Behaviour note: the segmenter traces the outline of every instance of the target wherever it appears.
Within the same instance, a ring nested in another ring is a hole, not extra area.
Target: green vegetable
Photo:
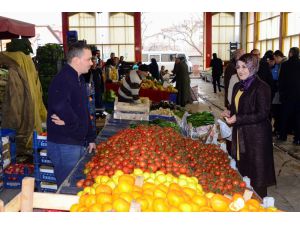
[[[187,122],[192,124],[193,127],[197,127],[212,124],[214,124],[214,117],[210,112],[204,111],[202,112],[198,112],[191,115],[187,117]]]

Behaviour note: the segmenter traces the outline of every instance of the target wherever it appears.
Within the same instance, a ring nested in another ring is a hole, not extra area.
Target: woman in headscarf
[[[155,58],[153,58],[152,57],[151,62],[149,65],[149,72],[151,73],[152,77],[156,79],[158,81],[160,80],[160,76],[159,69],[157,62]]]
[[[264,197],[267,195],[267,187],[276,184],[274,166],[271,123],[269,117],[271,102],[271,93],[270,86],[263,81],[257,76],[258,66],[259,65],[258,58],[251,54],[244,54],[237,62],[236,67],[240,82],[234,85],[230,110],[225,110],[222,114],[225,118],[227,123],[233,126],[232,141],[232,156],[236,159],[239,172],[244,176],[248,176],[251,180],[251,185],[259,196]]]

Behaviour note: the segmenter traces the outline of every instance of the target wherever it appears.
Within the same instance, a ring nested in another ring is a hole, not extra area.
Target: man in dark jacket
[[[271,70],[269,63],[269,60],[273,60],[273,51],[269,50],[264,54],[264,55],[262,59],[260,60],[259,65],[259,69],[257,73],[260,79],[267,83],[270,86],[271,90],[271,97],[273,100],[273,98],[275,94],[275,90],[272,73]]]
[[[285,141],[287,138],[287,128],[289,117],[295,115],[295,131],[294,144],[300,145],[300,67],[299,52],[299,48],[295,47],[292,47],[289,52],[289,58],[286,62],[282,63],[279,76],[279,90],[280,100],[282,104],[282,115],[280,137],[279,139]]]
[[[210,67],[212,67],[212,73],[213,83],[214,93],[216,93],[216,84],[218,84],[218,89],[221,93],[220,80],[221,75],[222,77],[223,71],[223,64],[221,59],[219,58],[217,58],[217,54],[215,53],[213,53],[213,59],[211,60]]]
[[[157,62],[155,58],[151,58],[151,63],[149,65],[149,72],[151,73],[152,77],[156,79],[158,81],[162,80],[161,79],[160,77],[159,68]]]
[[[84,79],[81,75],[88,72],[92,64],[91,58],[92,56],[91,51],[86,44],[77,42],[71,45],[67,54],[67,63],[55,77],[50,85],[48,93],[48,104],[47,127],[48,134],[47,141],[48,156],[54,165],[54,171],[58,186],[61,184],[79,160],[83,153],[85,144],[88,144],[87,150],[90,152],[96,148],[95,143],[95,133],[93,132],[88,109],[88,101],[86,87]]]

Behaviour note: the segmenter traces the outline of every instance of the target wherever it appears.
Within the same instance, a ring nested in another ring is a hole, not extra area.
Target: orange
[[[148,195],[153,196],[154,192],[155,191],[151,189],[147,189],[143,191],[143,195]]]
[[[251,211],[257,211],[261,206],[260,207],[260,202],[255,199],[249,199],[245,204],[249,209]]]
[[[183,203],[180,203],[178,207],[180,210],[180,211],[185,212],[192,212],[193,210],[192,205],[186,202],[181,202]]]
[[[135,184],[135,178],[132,176],[128,174],[124,174],[120,176],[118,180],[118,183],[125,182],[130,184],[133,185]]]
[[[111,194],[112,192],[112,188],[110,186],[103,184],[99,184],[96,189],[95,192],[96,194],[103,193]]]
[[[215,194],[210,200],[211,206],[214,211],[219,212],[225,212],[229,210],[230,199],[229,199],[224,196],[219,194]]]
[[[208,199],[204,196],[197,195],[193,197],[192,200],[192,201],[198,205],[200,207],[208,206]]]
[[[79,204],[82,206],[84,206],[87,198],[89,195],[88,194],[84,194],[80,196],[79,200]]]
[[[205,206],[204,207],[200,207],[199,212],[213,212],[213,209],[209,207]]]
[[[97,195],[96,198],[97,203],[102,204],[107,203],[111,203],[113,201],[112,196],[112,195],[105,193],[101,193]]]
[[[92,205],[96,203],[96,196],[94,195],[88,195],[88,196],[85,201],[85,205],[86,207],[90,207]]]
[[[164,192],[167,193],[168,189],[168,187],[167,186],[163,184],[159,184],[157,187]]]
[[[166,196],[166,193],[163,191],[159,189],[155,189],[153,193],[154,197],[157,198],[164,198],[165,200]]]
[[[192,210],[193,212],[197,212],[201,209],[200,208],[196,203],[192,202],[187,202],[192,206]]]
[[[128,182],[122,181],[123,182],[119,182],[118,186],[118,190],[121,192],[128,192],[126,193],[132,192],[133,188],[133,185],[132,184]]]
[[[242,198],[243,200],[243,195],[242,195],[238,193],[234,193],[232,197],[232,201],[236,201],[238,198]]]
[[[149,182],[145,182],[143,185],[142,189],[144,190],[151,189],[155,188],[155,184]]]
[[[148,209],[152,208],[150,209],[152,209],[153,201],[153,196],[146,194],[144,194],[143,197],[144,198],[148,201]]]
[[[180,203],[184,201],[184,199],[179,191],[173,190],[171,192],[170,190],[167,194],[167,199],[169,204],[173,206],[176,206],[177,207]]]
[[[141,206],[141,208],[142,212],[146,210],[147,209],[149,204],[147,199],[143,197],[139,197],[136,199],[136,203],[137,201]]]
[[[196,192],[194,189],[187,187],[185,187],[181,190],[191,198],[193,198],[195,196]]]
[[[183,197],[185,201],[191,201],[191,199],[189,195],[185,193],[183,193],[182,196]]]
[[[133,199],[136,199],[142,196],[142,193],[140,192],[133,191],[132,194]]]
[[[169,190],[175,190],[180,191],[181,189],[181,187],[176,183],[171,183],[169,187]]]
[[[96,203],[96,204],[91,205],[89,208],[89,212],[101,212],[102,210],[101,204]]]
[[[131,202],[133,199],[132,195],[130,193],[126,193],[124,192],[120,194],[119,197],[120,198],[125,200],[129,203],[131,203]]]
[[[114,193],[112,196],[112,201],[114,201],[118,199],[120,194],[121,193]]]
[[[168,205],[165,200],[166,199],[160,198],[156,198],[155,200],[154,198],[153,205],[153,210],[156,212],[168,212]]]
[[[170,206],[169,208],[169,212],[180,212],[180,211],[177,207],[173,206]]]
[[[84,206],[80,206],[77,210],[77,212],[88,212],[88,208]]]
[[[70,212],[77,212],[79,207],[80,207],[80,204],[76,203],[77,204],[73,204],[70,209]]]
[[[102,211],[105,212],[111,211],[113,208],[112,204],[107,202],[108,203],[104,203],[102,206]]]
[[[114,210],[116,210],[118,212],[129,212],[130,206],[130,204],[125,200],[120,198],[116,200],[115,200],[112,205]]]
[[[142,188],[134,185],[133,187],[133,191],[136,192],[140,192],[141,193],[142,192]]]

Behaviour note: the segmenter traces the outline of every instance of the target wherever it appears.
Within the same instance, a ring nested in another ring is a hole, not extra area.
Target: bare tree
[[[166,38],[171,39],[173,42],[177,40],[183,41],[196,50],[201,56],[203,55],[202,51],[202,47],[203,32],[202,34],[203,26],[203,20],[198,16],[191,16],[189,20],[184,20],[183,23],[174,25],[170,26],[172,27],[165,28],[161,30],[161,34]]]

